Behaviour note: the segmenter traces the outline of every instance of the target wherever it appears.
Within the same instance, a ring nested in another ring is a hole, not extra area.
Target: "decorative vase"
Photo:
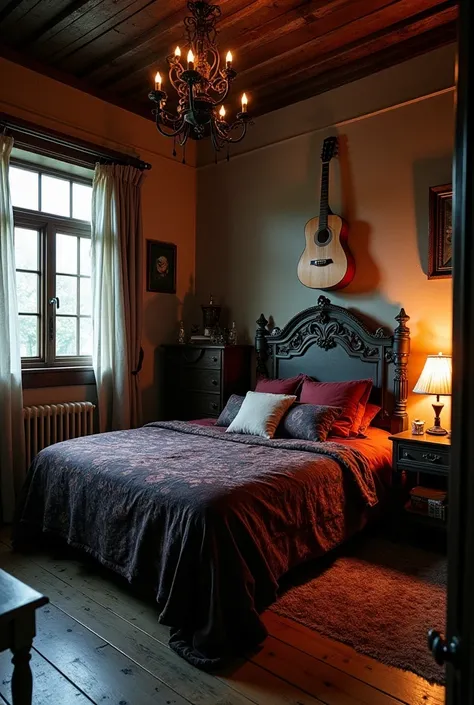
[[[206,306],[203,305],[201,306],[203,314],[203,328],[204,336],[211,337],[213,330],[218,327],[221,311],[221,307],[214,304],[213,297],[211,293],[209,304]]]

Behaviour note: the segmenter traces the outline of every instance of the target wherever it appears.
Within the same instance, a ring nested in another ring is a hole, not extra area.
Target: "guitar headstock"
[[[321,160],[324,162],[329,162],[333,157],[337,156],[338,148],[338,139],[336,136],[326,137],[324,141],[321,152]]]

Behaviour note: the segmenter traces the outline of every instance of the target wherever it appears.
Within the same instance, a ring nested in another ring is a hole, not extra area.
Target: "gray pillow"
[[[246,397],[234,394],[229,397],[229,398],[224,408],[220,414],[216,422],[215,426],[229,426],[233,421],[237,415],[240,409],[245,398]]]
[[[278,425],[286,412],[296,399],[296,395],[282,395],[278,394],[253,392],[249,391],[246,396],[236,417],[228,427],[225,433],[240,433],[261,436],[265,438],[270,439],[274,437]]]
[[[289,437],[306,440],[320,442],[326,441],[328,435],[334,422],[342,414],[342,408],[330,406],[296,403],[285,415],[280,425],[279,434]]]

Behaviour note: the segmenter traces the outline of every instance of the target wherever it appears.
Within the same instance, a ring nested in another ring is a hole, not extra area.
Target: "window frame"
[[[39,234],[39,263],[40,267],[39,302],[40,321],[39,330],[39,357],[21,357],[22,370],[30,373],[34,370],[42,373],[68,369],[73,373],[80,370],[87,371],[92,370],[92,355],[56,356],[56,306],[48,302],[56,296],[56,233],[91,239],[91,224],[85,221],[66,216],[60,216],[41,211],[13,207],[14,226],[38,230]],[[37,173],[68,180],[70,184],[71,206],[72,213],[72,196],[73,182],[92,186],[92,180],[58,170],[34,164],[15,158],[10,161],[11,166],[26,169]],[[41,178],[38,176],[38,206],[41,206]],[[79,283],[81,276],[79,271],[76,277]],[[79,325],[80,315],[76,317]],[[64,380],[64,373],[60,378]],[[80,375],[82,380],[85,375]]]

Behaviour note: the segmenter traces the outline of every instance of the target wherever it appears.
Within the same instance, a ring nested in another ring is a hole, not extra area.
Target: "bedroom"
[[[201,305],[208,305],[210,291],[221,308],[222,326],[236,321],[240,344],[253,344],[258,315],[272,316],[274,326],[282,327],[301,311],[317,304],[321,291],[304,287],[297,279],[296,266],[304,246],[304,224],[318,213],[321,145],[327,136],[338,135],[340,155],[331,162],[329,199],[333,213],[341,213],[350,225],[349,244],[356,262],[356,276],[348,288],[326,294],[332,303],[360,316],[373,333],[381,325],[391,334],[402,306],[410,317],[411,351],[408,369],[408,419],[422,418],[431,426],[433,398],[412,394],[428,355],[451,351],[451,279],[428,279],[429,188],[450,183],[453,151],[454,79],[455,46],[445,40],[439,48],[310,98],[311,85],[288,106],[257,116],[244,141],[233,149],[229,163],[221,154],[218,165],[206,145],[187,144],[186,164],[172,157],[172,141],[159,137],[152,122],[89,93],[79,79],[67,85],[62,74],[42,75],[18,49],[5,51],[1,72],[1,112],[13,117],[94,145],[142,159],[153,167],[143,177],[142,194],[143,269],[142,342],[144,357],[139,379],[145,423],[168,416],[167,385],[163,375],[162,345],[177,343],[181,319],[188,335],[193,325],[202,323]],[[147,619],[145,602],[141,628],[148,647],[158,641],[157,651],[169,666],[165,678],[154,655],[151,661],[137,660],[141,641],[137,632],[133,634],[138,650],[124,654],[140,666],[145,690],[156,679],[190,702],[210,702],[210,685],[231,702],[286,702],[306,697],[308,702],[334,702],[323,683],[333,680],[321,674],[322,652],[301,655],[306,671],[313,666],[320,680],[304,679],[303,666],[294,662],[303,642],[290,643],[272,634],[272,645],[283,649],[282,660],[293,658],[294,673],[280,662],[271,667],[271,648],[215,682],[188,669],[163,646],[163,637]],[[65,559],[69,586],[78,600],[75,613],[46,627],[47,633],[68,628],[85,630],[76,640],[64,641],[70,650],[83,636],[89,647],[94,637],[112,655],[103,670],[113,674],[118,650],[122,652],[133,612],[140,604],[107,577]],[[25,373],[23,406],[88,401],[97,404],[96,385],[69,381],[39,386],[32,372]],[[147,291],[146,239],[174,244],[177,252],[176,293],[163,294]],[[49,564],[6,556],[1,565],[50,597],[49,615],[59,608],[59,562],[49,553]],[[382,670],[377,686],[362,678],[365,690],[351,698],[394,698],[407,702],[406,681],[421,688],[416,697],[440,698],[440,688],[404,675],[393,679],[395,692],[379,691],[387,672]],[[151,112],[145,94],[151,89],[154,72],[164,61],[165,51],[147,71],[140,110]],[[82,687],[56,651],[52,661],[55,672]],[[174,671],[195,679],[200,694],[181,690]],[[343,690],[355,686],[359,675],[335,668]],[[111,600],[119,600],[118,623],[108,622]],[[443,397],[442,423],[449,429],[450,399]],[[120,683],[116,695],[130,701],[131,686]],[[107,591],[106,603],[94,601],[94,589]],[[95,619],[85,621],[81,617],[86,606],[93,610]],[[227,689],[238,683],[238,694],[233,701]],[[336,639],[331,651],[334,659],[342,647]],[[14,15],[5,17],[5,27],[13,28]],[[359,651],[349,657],[365,665]],[[153,671],[152,680],[142,673],[143,669]],[[250,94],[249,111],[258,96]],[[126,629],[120,641],[116,631]],[[288,639],[299,635],[290,629]],[[234,61],[238,71],[237,46]]]

